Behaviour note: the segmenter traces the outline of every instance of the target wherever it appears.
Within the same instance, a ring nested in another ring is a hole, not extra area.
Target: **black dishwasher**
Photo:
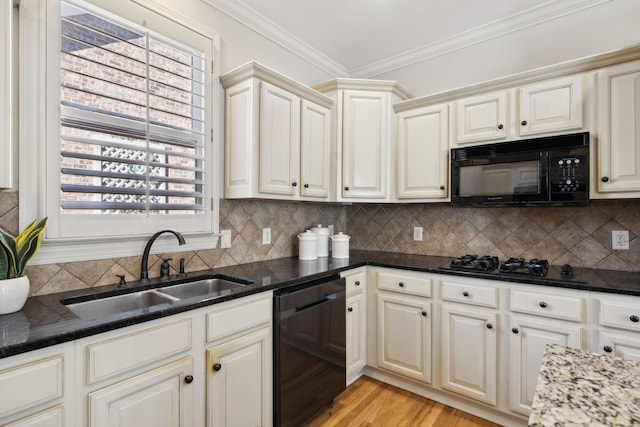
[[[345,389],[346,385],[346,337],[345,314],[346,309],[345,280],[336,275],[330,277],[307,282],[274,292],[274,425],[283,427],[300,426]]]

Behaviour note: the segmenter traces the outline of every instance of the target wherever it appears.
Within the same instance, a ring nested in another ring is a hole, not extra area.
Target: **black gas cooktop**
[[[467,254],[463,256],[452,259],[450,265],[451,269],[463,271],[490,272],[497,270],[498,273],[541,277],[545,277],[549,269],[549,264],[547,260],[539,259],[532,259],[527,261],[523,258],[511,258],[501,263],[498,257],[489,255],[479,256]],[[563,268],[563,276],[565,271],[570,272],[571,267],[566,264]]]

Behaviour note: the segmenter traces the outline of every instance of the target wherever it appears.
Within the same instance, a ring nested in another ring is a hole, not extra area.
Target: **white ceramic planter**
[[[29,295],[30,285],[28,277],[23,276],[17,278],[0,280],[0,314],[7,314],[16,312],[22,309]]]

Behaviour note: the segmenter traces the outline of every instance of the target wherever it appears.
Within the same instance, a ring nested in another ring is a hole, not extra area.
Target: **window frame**
[[[168,20],[192,30],[207,39],[211,57],[207,59],[207,89],[210,99],[207,120],[210,127],[206,129],[208,149],[206,156],[206,187],[205,204],[210,204],[204,230],[189,230],[188,223],[194,219],[188,215],[170,215],[131,222],[112,219],[100,214],[101,230],[108,230],[116,226],[123,227],[119,235],[90,235],[79,237],[62,236],[56,216],[60,213],[59,196],[51,197],[52,192],[60,193],[59,178],[50,184],[46,171],[60,171],[59,141],[60,123],[59,67],[53,67],[55,76],[47,68],[48,50],[59,49],[60,0],[22,0],[20,4],[20,69],[19,142],[20,146],[19,167],[19,223],[21,228],[38,217],[50,216],[49,225],[40,250],[31,264],[43,264],[141,255],[145,243],[151,234],[163,228],[171,228],[184,233],[188,245],[180,247],[180,251],[211,249],[216,247],[219,236],[219,204],[222,150],[223,90],[219,82],[219,36],[211,30],[174,11],[147,0],[135,0],[124,2],[115,2],[111,0],[68,0],[85,8],[95,7],[126,20],[148,24],[153,32],[154,19]],[[176,251],[178,247],[171,239],[160,239],[154,247],[154,252]],[[57,138],[54,149],[47,142]]]

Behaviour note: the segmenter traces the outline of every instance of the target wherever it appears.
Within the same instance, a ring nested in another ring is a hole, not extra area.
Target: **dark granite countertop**
[[[115,285],[30,297],[22,310],[16,313],[0,316],[0,358],[6,357],[143,322],[241,297],[335,274],[341,271],[367,265],[387,267],[460,276],[596,291],[640,296],[640,273],[574,268],[574,277],[570,279],[561,277],[560,267],[551,266],[546,278],[514,276],[494,272],[490,273],[460,272],[448,269],[451,258],[394,253],[351,250],[349,259],[320,258],[316,261],[299,261],[296,257],[271,260],[191,273],[186,276],[193,277],[206,274],[215,274],[251,280],[252,284],[232,289],[226,294],[213,300],[199,301],[195,299],[189,299],[93,320],[80,319],[62,304],[60,300],[100,293],[110,293],[121,292]],[[135,291],[145,287],[160,287],[163,283],[156,279],[144,285],[135,282],[129,284],[128,290]]]

